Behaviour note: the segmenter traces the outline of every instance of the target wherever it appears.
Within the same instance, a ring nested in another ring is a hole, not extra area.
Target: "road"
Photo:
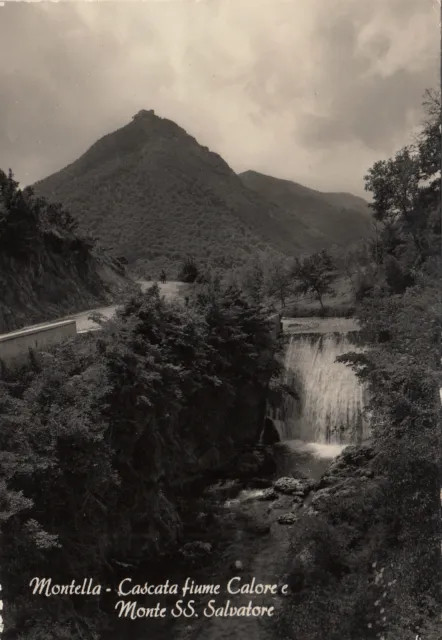
[[[305,333],[310,332],[314,333],[341,332],[354,331],[358,329],[356,322],[352,319],[340,318],[283,318],[284,331],[291,333]],[[99,329],[99,325],[91,320],[90,317],[93,313],[100,313],[106,318],[111,318],[114,314],[116,309],[116,305],[113,305],[105,307],[95,308],[55,319],[48,322],[41,323],[24,327],[24,329],[47,326],[59,322],[67,320],[76,320],[77,332],[80,333]],[[183,294],[187,285],[181,282],[171,281],[164,284],[158,283],[162,294],[168,299],[176,298]],[[155,283],[151,281],[140,280],[139,283],[143,292]]]
[[[117,308],[116,304],[111,306],[92,309],[58,319],[59,321],[66,320],[75,320],[77,325],[77,332],[80,333],[98,329],[98,325],[90,319],[91,314],[95,313],[99,313],[107,318],[111,318],[114,314]],[[180,290],[185,286],[182,282],[171,281],[164,284],[158,283],[161,292],[165,297],[167,299],[172,299],[178,297],[180,294]],[[142,291],[145,291],[155,283],[152,281],[146,281],[142,280],[137,282],[140,284]]]
[[[40,323],[23,327],[22,330],[32,328],[49,326],[55,323],[67,320],[75,320],[77,327],[77,333],[82,333],[87,331],[96,330],[100,326],[88,318],[94,313],[99,313],[103,315],[107,318],[111,318],[114,314],[117,306],[115,305],[104,307],[91,309],[74,314],[54,319],[48,322]],[[180,294],[180,290],[187,286],[180,282],[172,281],[164,284],[158,283],[162,294],[168,299],[177,298]],[[142,280],[137,282],[140,284],[142,291],[146,291],[155,282]]]

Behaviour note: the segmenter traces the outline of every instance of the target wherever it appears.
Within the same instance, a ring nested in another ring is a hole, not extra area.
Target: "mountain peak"
[[[152,116],[155,116],[155,112],[153,109],[149,110],[142,109],[132,118],[133,120],[142,118],[145,119],[151,119]]]
[[[74,163],[35,185],[36,193],[64,204],[78,220],[82,230],[92,233],[116,257],[124,256],[140,272],[165,266],[168,274],[190,254],[200,261],[210,261],[221,266],[230,266],[261,250],[292,255],[345,243],[366,235],[367,227],[354,209],[342,214],[339,208],[322,194],[288,181],[282,181],[251,171],[238,176],[220,156],[201,144],[174,122],[156,115],[153,109],[141,109],[126,125],[100,138]]]

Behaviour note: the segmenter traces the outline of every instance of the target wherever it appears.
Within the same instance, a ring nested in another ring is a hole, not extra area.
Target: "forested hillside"
[[[159,117],[150,111],[141,111],[129,124],[99,140],[77,161],[35,185],[36,192],[52,200],[62,202],[79,221],[82,229],[95,235],[115,257],[123,256],[131,266],[146,276],[164,266],[168,272],[176,273],[179,266],[188,256],[224,269],[243,263],[258,250],[279,254],[292,255],[330,246],[336,242],[336,234],[328,237],[329,227],[341,222],[340,209],[325,198],[318,197],[315,201],[317,206],[304,211],[304,201],[299,198],[295,207],[286,208],[277,200],[268,200],[264,194],[248,186],[247,181],[237,176],[221,157],[200,144],[175,123]],[[345,215],[347,229],[345,239],[357,240],[369,232],[366,216],[358,207],[349,206]]]
[[[362,198],[346,193],[323,193],[303,186],[292,181],[279,179],[253,171],[248,171],[240,174],[240,178],[246,186],[255,191],[264,199],[270,203],[287,212],[291,217],[298,241],[304,248],[306,253],[328,248],[334,245],[347,248],[349,244],[355,243],[370,236],[373,228],[372,216],[367,202]]]
[[[134,283],[126,277],[124,267],[101,252],[94,239],[79,232],[77,223],[67,211],[58,205],[49,203],[42,198],[35,197],[31,188],[20,189],[11,172],[7,175],[0,170],[0,332],[5,332],[29,324],[57,318],[65,314],[113,302],[135,289]]]

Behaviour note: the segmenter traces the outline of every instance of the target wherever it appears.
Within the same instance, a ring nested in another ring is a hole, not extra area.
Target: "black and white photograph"
[[[18,2],[0,2],[0,560],[0,640],[442,640],[442,465],[441,0],[190,0]]]

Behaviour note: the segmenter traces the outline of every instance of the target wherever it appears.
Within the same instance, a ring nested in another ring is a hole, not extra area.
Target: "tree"
[[[318,299],[322,309],[324,309],[323,300],[324,295],[333,291],[331,284],[336,277],[335,269],[331,258],[327,252],[324,250],[318,253],[312,254],[303,258],[297,258],[292,268],[292,275],[297,282],[296,291],[304,295],[311,293]]]
[[[262,254],[256,254],[239,271],[238,278],[240,286],[249,300],[254,304],[261,304],[264,302],[265,294],[265,281],[266,273],[265,260]]]
[[[77,231],[79,226],[78,222],[61,204],[55,203],[47,203],[44,199],[40,198],[39,201],[43,203],[44,209],[43,220],[49,225],[56,226],[73,233]]]
[[[249,303],[236,287],[223,288],[215,279],[205,287],[206,295],[194,296],[187,306],[165,300],[157,285],[131,298],[100,331],[53,348],[43,356],[43,365],[8,381],[0,379],[0,516],[2,581],[8,598],[5,622],[11,637],[33,639],[97,639],[98,601],[73,603],[68,599],[33,599],[27,586],[34,575],[51,575],[54,583],[63,584],[77,577],[93,575],[97,581],[105,581],[115,561],[155,561],[159,553],[166,553],[176,543],[181,529],[181,486],[196,474],[231,459],[237,446],[256,441],[265,415],[266,390],[271,376],[280,370],[274,355],[276,344],[265,312]]]
[[[378,228],[376,247],[377,266],[380,267],[379,274],[381,278],[388,272],[388,285],[393,293],[403,293],[408,286],[413,286],[420,269],[427,259],[440,251],[441,222],[440,217],[440,169],[441,123],[440,92],[430,91],[426,92],[423,104],[425,111],[423,124],[414,144],[404,147],[392,159],[376,162],[365,177],[365,189],[372,194],[373,200],[370,205]]]
[[[193,284],[197,280],[200,275],[200,271],[198,266],[196,262],[193,257],[188,257],[182,266],[181,270],[178,276],[178,280],[189,284]]]
[[[397,602],[416,602],[416,610],[407,612],[407,622],[392,609],[384,614],[398,623],[397,637],[405,638],[411,629],[425,626],[424,621],[440,615],[441,593],[441,525],[440,514],[441,454],[440,406],[439,389],[441,385],[440,351],[442,306],[440,292],[441,259],[440,254],[440,106],[426,100],[426,117],[417,145],[402,150],[392,159],[375,163],[366,176],[366,187],[373,195],[372,210],[379,223],[379,262],[376,266],[376,281],[356,310],[367,349],[363,354],[347,354],[342,360],[352,364],[357,374],[369,385],[372,439],[379,453],[376,471],[387,478],[387,488],[382,517],[386,532],[381,549],[395,563],[395,571],[407,577],[398,593]],[[424,603],[429,599],[433,601],[430,612]]]
[[[440,194],[440,178],[438,174],[441,168],[440,160],[441,140],[441,90],[429,90],[425,92],[423,104],[425,110],[425,114],[420,134],[417,137],[417,144],[420,160],[421,179],[430,181],[428,186],[436,192]]]
[[[286,303],[287,298],[293,290],[293,281],[289,261],[283,257],[275,256],[270,259],[266,269],[264,287],[266,294],[271,298],[277,299],[283,309]]]
[[[78,231],[78,223],[62,205],[54,203],[49,203],[44,197],[36,197],[32,187],[27,187],[23,190],[19,188],[19,183],[14,180],[13,171],[9,170],[7,174],[0,170],[0,245],[7,247],[10,252],[25,259],[36,253],[48,235],[54,231],[73,233],[79,242],[92,247],[94,243],[93,239],[79,236]]]
[[[29,192],[19,190],[19,183],[14,180],[13,172],[10,168],[7,175],[0,169],[0,244],[6,248],[14,255],[23,259],[27,259],[30,252],[34,250],[38,244],[39,236],[39,230],[40,208],[39,203],[29,198]]]
[[[380,238],[383,250],[383,255],[392,255],[396,257],[404,257],[410,271],[421,264],[428,254],[429,243],[428,230],[428,216],[429,212],[423,200],[423,193],[420,186],[421,180],[420,155],[411,147],[405,147],[395,155],[393,159],[376,162],[365,177],[365,189],[373,194],[373,201],[370,205],[373,211],[375,220],[380,223]]]

